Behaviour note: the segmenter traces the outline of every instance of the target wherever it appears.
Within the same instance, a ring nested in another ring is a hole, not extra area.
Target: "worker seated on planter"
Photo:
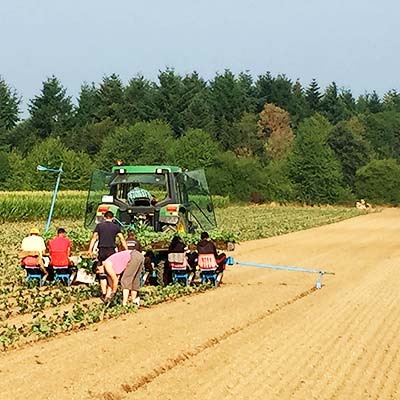
[[[64,228],[59,228],[57,231],[57,236],[52,239],[48,242],[48,246],[50,257],[50,266],[58,271],[71,274],[73,265],[72,261],[69,259],[71,247],[71,243],[67,236]]]
[[[145,189],[141,188],[139,183],[135,182],[133,185],[133,189],[130,190],[127,195],[128,204],[132,206],[148,206],[153,205],[157,203],[157,199],[150,192]]]
[[[35,227],[30,230],[29,236],[25,237],[22,242],[21,247],[21,251],[19,252],[19,256],[21,260],[21,267],[33,267],[38,266],[45,277],[48,273],[46,270],[44,262],[43,257],[46,251],[46,247],[43,239],[40,235],[39,229]]]
[[[225,268],[225,261],[226,257],[225,253],[222,253],[218,254],[216,247],[214,243],[210,238],[208,233],[206,232],[202,232],[201,235],[201,240],[198,242],[197,247],[197,251],[199,255],[202,254],[213,254],[215,257],[216,262],[218,267],[217,267],[216,273],[222,272]]]
[[[190,252],[188,248],[185,244],[182,239],[179,235],[175,235],[172,240],[168,248],[168,259],[169,263],[181,264],[186,266],[188,270],[192,272],[196,272],[196,255]]]

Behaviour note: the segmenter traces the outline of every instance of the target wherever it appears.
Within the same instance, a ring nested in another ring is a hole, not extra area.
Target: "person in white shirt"
[[[42,258],[46,251],[46,246],[44,240],[40,235],[38,228],[32,228],[29,235],[23,239],[21,246],[21,251],[19,255],[21,259],[30,256],[36,256],[38,260],[38,264],[40,267],[43,273],[47,275],[47,272],[44,265],[43,258]]]

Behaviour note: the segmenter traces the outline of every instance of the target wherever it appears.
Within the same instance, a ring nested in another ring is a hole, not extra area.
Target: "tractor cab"
[[[113,212],[117,221],[123,226],[129,226],[133,227],[141,221],[159,231],[193,232],[197,227],[207,231],[216,227],[215,214],[205,175],[204,170],[185,171],[175,166],[156,165],[144,166],[118,165],[113,167],[111,172],[95,170],[92,175],[86,206],[85,227],[92,229],[95,225],[103,220],[104,213],[109,210]]]

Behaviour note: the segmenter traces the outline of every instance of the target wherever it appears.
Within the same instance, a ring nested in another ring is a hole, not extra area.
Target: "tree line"
[[[118,158],[129,164],[175,164],[187,169],[205,168],[212,193],[230,197],[234,200],[297,202],[316,204],[351,202],[358,198],[365,198],[372,202],[398,203],[400,199],[400,93],[391,89],[381,99],[375,91],[354,98],[350,90],[339,88],[334,81],[322,91],[314,78],[307,87],[282,75],[273,76],[268,72],[254,79],[246,72],[235,75],[228,69],[207,81],[195,72],[182,76],[170,68],[160,72],[156,83],[140,75],[133,78],[125,85],[117,74],[105,76],[100,83],[83,84],[75,102],[55,75],[43,82],[40,93],[28,102],[28,118],[21,120],[21,96],[0,77],[0,190],[50,190],[55,177],[36,170],[38,164],[58,168],[62,162],[64,171],[61,187],[65,189],[87,189],[91,171],[95,168],[108,170]]]

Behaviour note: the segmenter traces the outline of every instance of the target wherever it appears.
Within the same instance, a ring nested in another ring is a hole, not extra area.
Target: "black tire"
[[[161,260],[155,267],[156,274],[156,278],[157,284],[163,287],[167,285],[168,282],[167,281],[166,273],[167,273],[165,266],[165,261],[163,260]]]

